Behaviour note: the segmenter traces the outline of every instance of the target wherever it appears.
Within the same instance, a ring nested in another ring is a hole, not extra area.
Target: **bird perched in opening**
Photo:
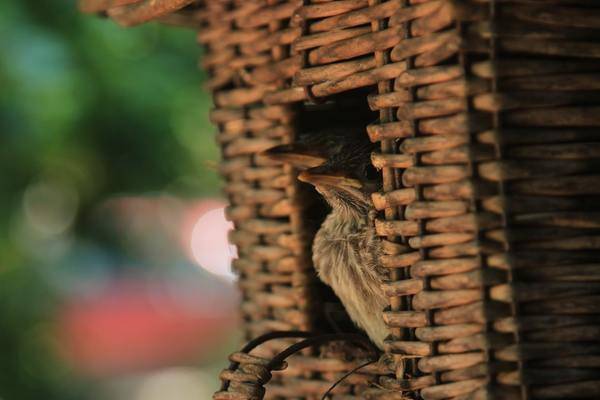
[[[370,200],[370,194],[379,189],[381,185],[377,171],[371,166],[370,155],[375,146],[367,141],[363,135],[330,140],[327,147],[307,146],[303,143],[281,146],[269,152],[272,157],[291,163],[300,169],[299,180],[313,185],[330,206],[331,210],[318,230],[312,246],[312,258],[319,277],[327,285],[331,287],[356,325],[365,331],[373,342],[380,348],[389,332],[383,320],[382,312],[388,302],[381,289],[386,273],[379,260],[382,253],[382,244],[375,234],[374,223],[376,212]]]
[[[383,310],[389,303],[382,291],[381,287],[387,272],[379,262],[382,251],[382,245],[375,232],[374,223],[376,213],[369,195],[379,189],[381,185],[377,171],[370,164],[370,155],[373,149],[371,144],[350,144],[319,166],[308,169],[300,173],[299,180],[313,185],[331,207],[331,211],[316,234],[313,244],[313,262],[321,280],[332,288],[343,304],[352,320],[367,333],[370,338],[378,347],[383,348],[384,340],[389,333],[388,329],[383,320]]]

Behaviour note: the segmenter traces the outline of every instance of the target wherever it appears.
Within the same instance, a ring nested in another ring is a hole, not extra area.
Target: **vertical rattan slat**
[[[226,70],[229,81],[223,76],[214,82],[216,108],[211,115],[220,128],[219,140],[223,150],[222,170],[231,205],[228,216],[237,226],[230,239],[238,245],[240,258],[235,262],[243,297],[241,305],[246,341],[270,331],[312,330],[310,285],[315,278],[308,262],[308,245],[302,240],[307,234],[303,231],[301,202],[298,195],[294,172],[288,166],[274,165],[258,155],[261,151],[278,144],[290,142],[293,138],[294,111],[291,106],[265,105],[263,101],[264,93],[285,84],[283,77],[275,71],[278,64],[286,61],[286,43],[300,32],[290,29],[287,35],[277,35],[289,22],[293,8],[290,4],[249,2],[225,5],[221,12],[208,18],[213,30],[202,30],[198,38],[210,53],[217,55],[218,62],[208,68],[216,78]],[[287,369],[285,386],[278,377],[268,386],[269,396],[291,396],[295,391],[292,384],[294,377],[303,374],[303,370]],[[255,354],[264,357],[271,357],[289,345],[289,340],[275,340],[262,345]],[[232,376],[221,376],[231,383],[227,391],[215,397],[220,398],[242,393],[246,389],[245,385],[238,386]],[[259,46],[261,39],[270,41],[270,46]],[[222,57],[225,53],[231,57],[226,61]]]
[[[469,130],[461,127],[458,132],[446,129],[446,119],[463,117],[465,121],[469,119],[465,74],[457,56],[462,34],[454,16],[454,4],[450,2],[436,2],[426,10],[428,3],[413,5],[406,2],[400,10],[390,18],[390,25],[403,27],[404,40],[392,47],[390,53],[391,62],[405,62],[405,71],[393,80],[397,101],[393,104],[396,116],[401,123],[385,133],[399,139],[399,150],[409,162],[398,171],[405,189],[373,196],[377,208],[384,209],[392,205],[404,206],[397,224],[381,223],[381,234],[396,231],[404,235],[413,257],[400,265],[407,270],[408,279],[389,285],[409,290],[395,292],[410,298],[412,311],[388,315],[388,324],[412,329],[413,347],[404,343],[390,344],[409,357],[418,357],[417,372],[426,383],[419,393],[425,399],[453,398],[478,393],[485,385],[485,354],[481,348],[485,323],[481,284],[475,278],[481,273],[477,255],[475,211],[468,192],[462,188],[470,185],[469,158],[460,159],[452,150],[462,142],[468,142]],[[439,131],[431,132],[426,124],[439,125]]]
[[[223,161],[221,170],[227,182],[226,189],[231,205],[227,216],[237,225],[231,237],[240,250],[240,258],[234,262],[240,276],[240,286],[242,290],[242,313],[247,339],[275,330],[310,330],[308,291],[311,277],[306,262],[306,248],[299,239],[303,233],[298,222],[301,210],[295,198],[294,183],[295,177],[281,165],[273,165],[257,154],[275,145],[290,141],[293,137],[293,110],[288,106],[266,106],[261,102],[268,85],[250,78],[254,71],[277,62],[283,57],[282,52],[265,48],[254,52],[242,49],[249,39],[269,35],[281,20],[290,17],[285,15],[273,19],[260,17],[273,9],[269,6],[250,2],[234,7],[233,3],[221,5],[207,2],[207,7],[222,7],[222,11],[208,18],[212,30],[202,30],[199,38],[209,53],[219,56],[219,62],[209,66],[204,58],[205,65],[214,77],[226,69],[231,75],[231,81],[221,83],[214,96],[216,109],[212,113],[212,119],[220,128],[218,139],[222,147]],[[272,355],[281,349],[286,343],[272,342],[270,351],[263,355]],[[223,59],[222,55],[230,55],[228,60]],[[255,23],[250,16],[255,16]]]

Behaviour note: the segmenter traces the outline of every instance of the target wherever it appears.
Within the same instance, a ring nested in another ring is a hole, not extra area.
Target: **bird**
[[[381,176],[371,163],[371,154],[376,148],[364,133],[364,129],[349,128],[301,134],[295,142],[274,147],[262,153],[268,158],[292,165],[299,171],[298,179],[302,182],[312,185],[329,206],[323,221],[319,223],[312,245],[312,260],[319,279],[326,285],[330,287],[341,302],[350,318],[358,328],[362,329],[376,346],[383,350],[385,339],[390,333],[383,319],[383,310],[389,303],[380,286],[387,280],[387,270],[381,265],[380,257],[383,253],[382,244],[375,232],[374,223],[377,213],[371,200],[371,193],[381,190]]]
[[[300,130],[293,142],[275,146],[261,152],[260,156],[276,163],[290,165],[295,171],[291,172],[297,177],[297,172],[324,164],[332,154],[341,152],[344,146],[348,147],[348,143],[352,143],[365,140],[364,130],[353,126],[345,126],[341,125],[334,127],[329,126],[312,129]],[[329,211],[327,206],[309,185],[300,184],[296,193],[296,198],[303,207],[303,228],[308,237],[313,237]],[[340,319],[332,314],[338,314],[340,307],[335,306],[338,302],[330,302],[325,300],[324,316],[334,330],[340,331],[337,321]],[[332,298],[329,294],[325,294],[327,299]],[[339,308],[334,312],[333,307]]]
[[[301,171],[310,168],[318,166],[326,162],[332,155],[340,153],[345,150],[367,142],[363,129],[355,126],[351,127],[338,126],[321,129],[302,131],[292,143],[278,145],[270,148],[262,152],[261,155],[271,160],[290,165]]]
[[[312,259],[319,278],[327,285],[331,287],[344,306],[352,321],[367,334],[374,344],[383,350],[385,338],[389,335],[389,330],[383,319],[383,310],[389,303],[381,288],[382,284],[386,281],[387,273],[380,261],[383,250],[382,242],[376,235],[374,223],[377,213],[371,201],[371,193],[381,189],[381,181],[378,171],[371,165],[370,156],[374,149],[371,143],[349,143],[333,154],[323,163],[315,167],[308,168],[298,174],[299,181],[311,184],[330,206],[331,210],[316,233],[312,247]]]

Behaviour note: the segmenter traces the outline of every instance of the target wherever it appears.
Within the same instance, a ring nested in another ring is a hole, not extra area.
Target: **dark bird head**
[[[327,149],[320,148],[317,146],[309,146],[303,143],[294,143],[290,144],[285,144],[273,147],[261,153],[264,156],[272,160],[291,165],[299,170],[303,170],[321,165],[327,161]]]
[[[314,186],[332,208],[343,211],[365,213],[372,209],[372,205],[370,195],[375,191],[379,190],[381,185],[381,179],[377,170],[372,166],[370,158],[372,152],[375,148],[374,144],[364,142],[358,143],[349,142],[339,152],[333,155],[322,164],[305,170],[299,174],[298,179]]]
[[[271,160],[291,165],[300,171],[318,166],[324,164],[330,157],[343,151],[345,148],[368,142],[364,127],[358,125],[351,127],[339,127],[323,129],[314,131],[302,132],[294,143],[275,146],[261,153],[264,156]]]

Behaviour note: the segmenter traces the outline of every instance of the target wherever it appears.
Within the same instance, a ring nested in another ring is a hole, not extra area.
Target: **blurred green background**
[[[192,31],[153,24],[126,30],[108,20],[78,13],[74,2],[49,0],[2,0],[0,10],[0,400],[55,399],[122,399],[187,398],[185,393],[173,397],[168,387],[190,387],[188,395],[200,398],[215,387],[196,387],[197,382],[215,380],[214,369],[233,340],[220,341],[216,351],[196,357],[179,357],[191,350],[180,349],[178,355],[122,368],[108,362],[95,369],[92,355],[67,357],[74,335],[92,349],[95,345],[93,334],[56,334],[64,330],[61,314],[86,300],[96,305],[116,290],[126,294],[147,293],[149,288],[171,286],[179,282],[196,282],[198,287],[214,284],[214,277],[197,266],[177,237],[187,223],[188,210],[202,209],[202,199],[220,202],[217,171],[218,151],[207,115],[212,99],[201,87],[204,75],[196,66],[201,53]],[[109,325],[102,328],[118,333],[123,324]],[[73,318],[91,315],[84,306]],[[231,283],[218,278],[218,283],[230,287]],[[124,280],[132,285],[113,284]],[[124,316],[125,325],[134,323]]]

